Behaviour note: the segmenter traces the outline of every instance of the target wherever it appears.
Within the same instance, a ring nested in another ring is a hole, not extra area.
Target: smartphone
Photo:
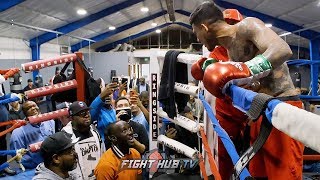
[[[168,124],[167,125],[167,129],[166,127],[167,130],[171,128],[175,128],[175,124],[174,123],[170,123]]]
[[[128,79],[126,78],[122,78],[121,83],[124,84],[126,82],[128,82]]]

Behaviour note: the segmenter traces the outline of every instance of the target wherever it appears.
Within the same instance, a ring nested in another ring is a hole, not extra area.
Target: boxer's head
[[[216,29],[217,29],[219,24],[224,22],[223,14],[221,10],[212,2],[207,1],[198,6],[192,13],[190,16],[190,24],[192,25],[193,31],[196,35],[198,39],[198,41],[205,45],[208,49],[210,51],[212,51],[217,44],[218,46],[217,35],[218,34],[215,34]]]

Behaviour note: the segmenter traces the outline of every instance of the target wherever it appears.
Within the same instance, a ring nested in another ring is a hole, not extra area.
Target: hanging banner
[[[152,130],[152,139],[153,141],[157,141],[158,135],[158,122],[157,107],[158,103],[157,98],[158,94],[157,93],[157,75],[156,73],[152,73],[151,76],[151,102],[152,102],[151,106],[152,112],[151,110],[152,118],[151,124]]]

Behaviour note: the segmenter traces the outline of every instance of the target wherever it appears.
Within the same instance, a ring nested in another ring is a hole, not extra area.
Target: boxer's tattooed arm
[[[268,77],[263,80],[266,82],[262,84],[265,86],[264,89],[269,89],[271,93],[271,95],[278,96],[281,94],[281,96],[286,95],[292,95],[291,92],[287,91],[292,88],[293,88],[293,84],[286,65],[282,65],[272,71],[272,73]],[[282,94],[286,92],[290,93],[288,94]]]
[[[287,60],[291,57],[292,53],[287,43],[282,39],[273,31],[269,28],[265,27],[265,24],[260,20],[256,18],[245,18],[244,20],[239,23],[239,31],[243,32],[243,34],[246,38],[246,40],[250,41],[258,48],[260,53],[264,55],[272,65],[273,68],[276,68],[280,66]]]

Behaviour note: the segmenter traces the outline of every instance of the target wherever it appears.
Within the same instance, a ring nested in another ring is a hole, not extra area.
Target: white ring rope
[[[197,157],[198,152],[190,147],[183,144],[177,141],[167,137],[164,135],[159,135],[157,141],[165,146],[170,148],[181,154],[182,154],[192,159],[196,159]]]
[[[157,112],[157,114],[161,117],[166,119],[174,123],[191,132],[195,133],[199,131],[200,127],[197,122],[180,115],[177,115],[177,117],[174,117],[174,119],[169,118],[166,112],[161,108],[159,108]]]
[[[197,97],[198,97],[198,89],[200,89],[196,86],[194,86],[186,84],[179,83],[175,82],[175,84],[174,88],[176,92],[190,95]]]

